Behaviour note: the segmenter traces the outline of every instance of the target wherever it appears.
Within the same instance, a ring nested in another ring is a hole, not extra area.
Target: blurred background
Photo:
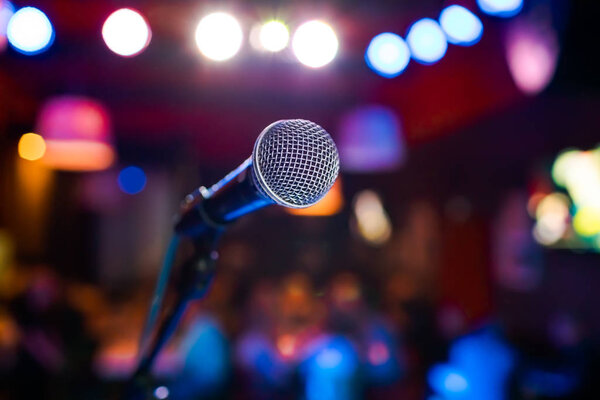
[[[205,300],[194,302],[154,369],[156,399],[431,399],[599,399],[600,355],[600,174],[599,5],[597,1],[539,0],[216,1],[98,0],[0,1],[0,399],[110,399],[133,370],[144,321],[181,199],[196,187],[214,183],[250,155],[256,136],[272,121],[289,118],[311,119],[329,131],[340,149],[341,174],[330,193],[314,207],[292,211],[274,206],[239,220],[223,235],[215,279]]]

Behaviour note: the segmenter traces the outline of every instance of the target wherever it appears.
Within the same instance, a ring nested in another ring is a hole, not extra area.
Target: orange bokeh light
[[[18,152],[20,157],[27,160],[32,161],[37,160],[43,157],[46,150],[46,144],[42,136],[38,135],[34,133],[25,133],[20,139],[18,145]]]
[[[64,170],[77,171],[93,171],[102,170],[110,167],[116,157],[113,149],[110,145],[101,142],[84,140],[46,140],[47,149],[45,154],[41,161],[46,165],[52,168]]]
[[[344,200],[341,185],[341,179],[338,178],[329,192],[325,196],[325,197],[311,207],[297,209],[287,208],[286,211],[293,215],[304,216],[331,216],[340,212],[344,205]]]

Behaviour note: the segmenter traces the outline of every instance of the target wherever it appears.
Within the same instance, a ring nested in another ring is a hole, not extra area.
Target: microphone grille
[[[278,121],[265,128],[256,141],[252,158],[255,178],[266,196],[270,198],[278,204],[288,207],[297,208],[307,207],[319,201],[329,190],[337,178],[339,170],[339,157],[337,148],[331,137],[322,127],[308,120],[295,119]]]

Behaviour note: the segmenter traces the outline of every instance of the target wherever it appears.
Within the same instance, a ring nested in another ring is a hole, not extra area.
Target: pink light
[[[296,351],[296,338],[292,335],[288,334],[284,334],[277,339],[277,348],[282,356],[285,358],[291,358],[295,355]]]
[[[512,26],[507,33],[506,42],[506,56],[510,72],[517,87],[526,94],[533,95],[543,91],[551,81],[555,73],[559,51],[556,34],[551,27],[543,27],[521,22]]]
[[[46,140],[47,149],[42,161],[51,168],[79,171],[89,171],[106,169],[114,162],[115,154],[112,144],[112,131],[109,114],[103,105],[93,99],[77,96],[60,96],[51,99],[44,104],[38,117],[37,130]]]
[[[109,144],[111,140],[111,131],[109,115],[104,106],[95,100],[78,96],[62,96],[55,97],[46,102],[43,106],[38,119],[38,131],[43,135],[45,139],[56,140],[90,140],[102,142]]]
[[[389,360],[390,356],[389,350],[385,344],[381,342],[375,342],[369,346],[368,353],[368,358],[370,363],[375,366],[385,364]]]

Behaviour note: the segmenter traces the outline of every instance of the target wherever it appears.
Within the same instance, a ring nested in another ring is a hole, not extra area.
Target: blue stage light
[[[435,392],[443,397],[450,399],[455,399],[462,398],[471,400],[472,396],[465,395],[469,389],[469,383],[466,377],[462,371],[454,366],[447,364],[437,364],[428,372],[428,381],[430,385]]]
[[[467,9],[458,5],[451,5],[443,10],[440,15],[440,24],[446,35],[448,41],[454,44],[467,46],[477,43],[481,38],[483,31],[483,25],[477,16]]]
[[[370,68],[380,75],[389,78],[397,76],[404,71],[410,60],[410,51],[405,41],[399,36],[393,33],[383,33],[374,37],[370,43],[365,54],[365,58],[367,63]]]
[[[169,391],[167,387],[165,386],[160,386],[156,388],[154,392],[154,396],[156,399],[163,400],[167,399],[169,396]]]
[[[142,191],[146,184],[146,176],[144,172],[141,168],[134,166],[130,166],[125,168],[119,173],[118,180],[118,185],[122,191],[128,194],[136,194]]]
[[[414,23],[409,30],[407,37],[407,42],[413,58],[418,61],[425,64],[432,64],[438,61],[445,55],[447,48],[447,42],[445,34],[437,22],[432,19],[424,18]]]
[[[505,18],[514,16],[520,12],[523,6],[523,0],[477,0],[478,5],[482,11],[492,16],[505,17]]]
[[[229,355],[229,344],[219,324],[211,317],[200,316],[195,319],[187,329],[178,351],[183,362],[181,371],[173,381],[171,387],[171,399],[179,399],[215,398],[225,384],[230,373],[231,366]]]
[[[39,9],[32,7],[24,7],[16,12],[11,18],[7,27],[7,37],[9,42],[14,49],[24,54],[29,55],[37,54],[44,51],[52,44],[54,37],[54,30],[50,21],[46,15]]]
[[[435,364],[428,373],[428,382],[435,393],[448,400],[501,400],[505,398],[501,388],[506,387],[507,381],[514,366],[514,352],[492,331],[481,331],[466,336],[455,341],[450,348],[448,364]]]
[[[360,365],[358,355],[351,342],[346,338],[341,336],[331,338],[321,346],[317,346],[316,352],[311,356],[301,368],[305,375],[305,388],[306,392],[305,396],[307,400],[354,400],[358,398],[356,394],[358,390],[356,386],[357,379],[357,375]]]

